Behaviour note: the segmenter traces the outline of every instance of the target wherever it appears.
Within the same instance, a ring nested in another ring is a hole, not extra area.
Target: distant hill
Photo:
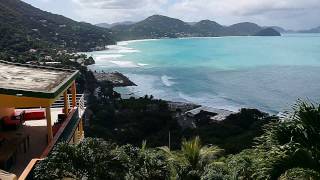
[[[199,36],[219,36],[219,35],[223,30],[224,27],[216,22],[208,20],[204,20],[197,23],[192,26],[195,32],[199,33]]]
[[[268,26],[263,28],[271,28],[281,33],[286,33],[290,30],[287,30],[281,27],[277,26]]]
[[[244,22],[242,23],[238,23],[225,28],[222,33],[222,35],[226,35],[241,36],[248,36],[253,35],[262,30],[263,28],[259,26],[256,24],[248,22]]]
[[[198,23],[199,22],[185,22],[188,24],[192,26]]]
[[[6,53],[13,54],[16,52],[22,52],[27,51],[31,48],[39,48],[50,47],[70,49],[77,51],[86,51],[96,47],[114,43],[110,30],[82,22],[77,22],[63,16],[43,11],[19,0],[0,0],[0,35],[1,33],[0,45],[1,51]]]
[[[110,23],[112,24],[107,23],[103,23],[95,24],[96,26],[104,28],[111,28],[115,26],[122,25],[130,25],[135,23],[136,22],[128,21],[124,21],[125,22]]]
[[[114,27],[110,29],[114,31],[116,36],[120,39],[134,39],[157,38],[170,38],[190,36],[193,32],[193,28],[188,24],[180,20],[159,15],[153,15],[144,20],[134,24],[130,25],[122,25],[114,26]]]
[[[204,37],[219,36],[248,36],[255,35],[259,32],[264,29],[256,24],[247,22],[235,24],[230,26],[223,26],[214,21],[206,20],[201,21],[197,23],[190,23],[184,22],[178,19],[168,17],[159,15],[153,15],[142,21],[133,24],[127,25],[118,25],[111,28],[114,33],[113,33],[118,40],[146,39],[151,38],[170,38],[183,37],[200,36]]]
[[[312,29],[299,31],[301,33],[320,33],[320,25],[319,27],[313,28]]]
[[[255,34],[255,36],[281,36],[281,34],[279,32],[272,28],[266,28],[262,30]]]

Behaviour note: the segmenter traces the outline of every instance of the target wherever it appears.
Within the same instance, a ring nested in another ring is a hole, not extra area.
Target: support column
[[[69,101],[67,91],[67,89],[64,93],[64,111],[65,115],[68,115],[69,111]]]
[[[76,84],[74,80],[71,87],[72,95],[72,106],[73,108],[77,106],[76,101],[76,94],[77,96],[76,91]]]
[[[50,143],[53,139],[52,125],[51,116],[51,109],[52,108],[48,107],[47,106],[46,111],[47,127],[48,139],[48,143]]]
[[[83,130],[83,122],[82,117],[79,123],[79,128],[82,133]]]

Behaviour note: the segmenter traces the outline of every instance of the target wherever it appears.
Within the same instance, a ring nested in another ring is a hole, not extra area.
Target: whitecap
[[[130,43],[127,41],[121,41],[116,43],[118,44],[116,45],[121,46],[126,46]]]
[[[97,61],[98,60],[113,59],[120,58],[124,56],[125,55],[119,54],[106,54],[102,55],[98,55],[95,57]]]
[[[150,64],[140,63],[136,63],[140,66],[148,66]]]
[[[226,99],[218,95],[219,96],[213,96],[209,94],[192,95],[188,95],[181,92],[178,93],[178,94],[180,98],[181,98],[185,101],[194,103],[205,106],[213,108],[222,109],[231,111],[235,112],[239,111],[239,109],[244,106]]]
[[[129,48],[125,49],[122,49],[118,50],[118,53],[137,53],[141,51],[135,49]]]
[[[134,68],[139,67],[138,65],[131,61],[120,61],[113,60],[109,61],[109,62],[114,64],[118,66],[118,67],[129,68]]]
[[[166,75],[163,75],[161,78],[162,83],[166,86],[169,87],[175,84],[176,83],[172,81],[173,79],[173,78]]]
[[[135,49],[123,46],[117,45],[111,45],[107,46],[108,48],[108,50],[104,52],[111,53],[133,53],[140,52],[140,51]]]
[[[138,40],[134,40],[122,41],[117,42],[117,45],[122,46],[126,46],[130,44],[131,43],[138,42],[142,42],[153,41],[162,40],[160,39],[142,39]]]

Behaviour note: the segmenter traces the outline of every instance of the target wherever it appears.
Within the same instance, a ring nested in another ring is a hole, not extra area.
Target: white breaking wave
[[[117,45],[122,46],[126,46],[131,43],[138,42],[154,41],[160,40],[162,39],[143,39],[139,40],[135,40],[121,41],[117,42]]]
[[[129,91],[140,97],[141,97],[147,94],[149,95],[153,95],[155,97],[161,98],[165,98],[164,96],[166,95],[166,91],[155,86],[159,83],[159,78],[156,76],[144,74],[123,74],[126,76],[136,84],[138,85],[136,86],[125,87],[129,90]]]
[[[107,46],[109,50],[101,51],[96,51],[95,54],[94,58],[96,62],[96,65],[102,67],[112,67],[131,68],[136,68],[146,66],[149,64],[139,63],[137,63],[132,61],[123,59],[126,53],[134,53],[139,52],[141,51],[132,48],[126,47],[124,47],[130,43],[124,41],[120,42],[116,45],[111,45]]]
[[[179,92],[179,97],[188,102],[190,102],[206,106],[213,108],[228,110],[235,112],[238,112],[243,106],[239,104],[236,104],[233,102],[228,101],[228,100],[218,96],[211,97],[213,95],[205,94],[198,96],[190,96],[181,92]],[[231,104],[233,105],[230,105]]]
[[[118,44],[116,45],[121,46],[126,46],[130,43],[126,41],[121,41],[116,43]]]
[[[107,46],[108,48],[109,49],[105,52],[110,53],[131,53],[140,52],[140,51],[135,49],[119,45],[111,45]]]
[[[166,86],[169,87],[175,84],[176,83],[172,81],[173,79],[173,78],[166,75],[163,75],[161,78],[162,83]]]
[[[109,62],[114,64],[118,66],[118,67],[129,68],[134,68],[139,67],[138,65],[131,61],[120,61],[113,60],[109,61]]]
[[[99,55],[95,57],[95,60],[99,61],[102,60],[107,60],[119,58],[123,57],[125,55],[119,54],[105,54],[103,55]]]
[[[140,66],[148,66],[150,64],[140,63],[136,63]]]

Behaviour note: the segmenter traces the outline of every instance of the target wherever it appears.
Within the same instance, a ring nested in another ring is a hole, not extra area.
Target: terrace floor
[[[39,158],[45,149],[47,145],[47,132],[46,119],[42,119],[44,120],[26,121],[18,130],[1,132],[0,133],[6,135],[4,136],[13,137],[18,135],[16,134],[20,134],[29,135],[29,145],[26,152],[24,152],[24,149],[19,147],[17,152],[16,161],[15,163],[9,171],[11,173],[15,174],[19,177],[23,171],[30,161],[31,160],[35,158]],[[51,112],[52,126],[56,121],[57,123],[58,115],[62,113],[62,108],[52,108]]]

